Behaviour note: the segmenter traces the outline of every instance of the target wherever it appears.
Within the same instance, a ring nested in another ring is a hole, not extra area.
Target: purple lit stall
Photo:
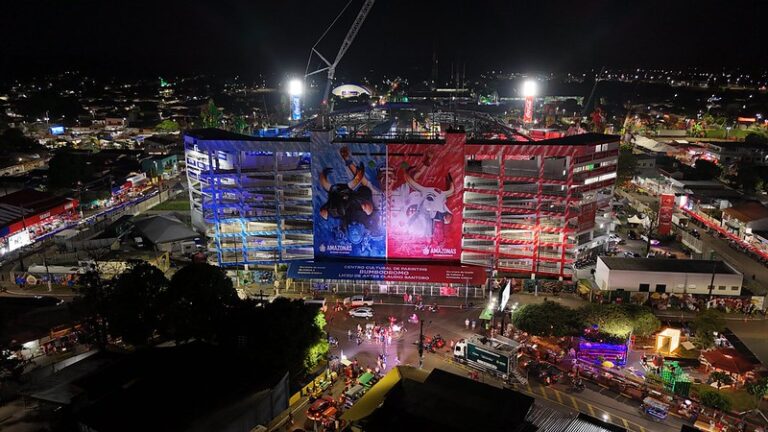
[[[599,332],[598,329],[586,329],[584,334],[579,340],[578,358],[593,363],[600,364],[607,367],[618,365],[622,366],[626,364],[629,339],[617,337]]]

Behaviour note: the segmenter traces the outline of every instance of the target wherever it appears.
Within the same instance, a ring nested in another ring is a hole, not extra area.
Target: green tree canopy
[[[178,132],[180,130],[180,126],[178,122],[173,120],[167,119],[161,122],[154,127],[157,132],[166,133]]]
[[[163,327],[166,334],[180,342],[187,341],[193,338],[209,341],[214,341],[222,320],[233,307],[238,305],[239,299],[231,281],[222,268],[203,263],[188,265],[175,273],[171,279],[168,291],[167,308]]]
[[[714,382],[719,390],[722,385],[729,385],[733,383],[733,380],[730,375],[724,372],[720,371],[713,371],[709,376],[709,382]]]
[[[531,304],[523,306],[520,310],[513,315],[512,320],[513,324],[519,329],[534,335],[547,336],[571,336],[580,334],[583,328],[581,317],[579,313],[572,309],[555,302],[546,301],[541,304]]]
[[[661,326],[661,322],[656,316],[650,308],[644,306],[633,304],[622,304],[623,309],[630,319],[633,334],[642,337],[647,337],[655,333]]]
[[[584,319],[587,324],[597,325],[600,331],[613,336],[626,337],[632,332],[633,328],[632,319],[623,306],[616,304],[591,304],[583,306],[582,310],[584,315]]]
[[[160,325],[162,315],[165,309],[165,303],[169,282],[161,270],[145,261],[135,265],[118,276],[114,282],[107,300],[109,304],[107,315],[109,331],[112,336],[122,337],[125,342],[134,345],[146,345]]]
[[[721,312],[714,309],[707,309],[698,313],[692,323],[692,327],[695,332],[697,343],[703,348],[708,348],[714,345],[714,333],[723,331],[725,327],[725,322]]]
[[[620,147],[618,160],[617,173],[617,182],[620,184],[630,181],[635,175],[637,167],[637,157],[633,152],[633,146],[628,143],[623,143]]]
[[[731,406],[731,402],[728,398],[717,391],[706,390],[699,393],[699,398],[702,404],[705,406],[723,411],[728,411]]]
[[[708,180],[715,179],[719,177],[722,171],[721,167],[713,162],[703,159],[697,159],[694,166],[694,173],[697,178],[701,180]]]
[[[86,159],[80,155],[67,151],[63,151],[55,154],[49,162],[48,177],[49,186],[56,188],[71,188],[76,186],[78,182],[85,182],[91,179],[94,173],[94,168]]]
[[[201,126],[205,128],[220,128],[222,120],[222,114],[212,99],[209,99],[207,103],[201,110],[200,118]]]

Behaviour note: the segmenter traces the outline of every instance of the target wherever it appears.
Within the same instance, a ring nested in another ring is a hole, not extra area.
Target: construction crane
[[[328,61],[317,49],[318,44],[320,43],[354,0],[350,0],[330,25],[323,33],[311,49],[304,78],[327,71],[327,81],[322,100],[322,107],[323,119],[330,110],[329,103],[329,98],[332,84],[335,76],[336,68],[356,37],[362,25],[376,0],[365,0],[363,5],[355,20],[346,35],[333,62]],[[326,64],[326,66],[318,70],[309,73],[309,68],[314,54]]]

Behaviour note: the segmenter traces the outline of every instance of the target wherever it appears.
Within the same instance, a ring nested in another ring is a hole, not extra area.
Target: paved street
[[[527,385],[521,386],[517,390],[535,397],[540,405],[556,407],[562,411],[580,411],[615,423],[635,431],[678,431],[682,420],[670,416],[665,423],[657,423],[642,415],[638,409],[639,404],[594,384],[589,384],[585,391],[577,395],[568,393],[566,387],[559,384],[545,388],[533,381]],[[367,320],[350,317],[343,311],[328,314],[328,332],[339,340],[339,346],[332,349],[332,354],[356,358],[361,365],[375,367],[377,356],[384,352],[388,357],[387,369],[394,367],[396,357],[404,364],[417,366],[419,362],[416,343],[419,331],[418,324],[408,322],[408,316],[415,312],[413,306],[398,304],[375,304],[375,320],[384,321],[389,315],[406,322],[407,332],[389,346],[365,340],[361,345],[348,338],[347,331],[355,332],[358,324],[364,327]],[[425,319],[424,332],[426,336],[442,335],[447,341],[456,341],[473,333],[472,328],[465,328],[465,319],[477,319],[480,309],[464,310],[454,307],[441,307],[437,313],[417,312],[419,317]],[[429,370],[438,367],[464,375],[469,373],[465,366],[453,362],[449,343],[439,352],[425,354],[424,367]],[[523,304],[543,301],[543,296],[514,295],[510,301]],[[581,303],[575,298],[549,298],[569,304]],[[498,380],[480,375],[481,379],[493,385],[502,385]]]
[[[765,291],[768,287],[768,267],[745,254],[729,246],[727,241],[713,236],[699,229],[704,248],[703,253],[704,257],[709,258],[712,252],[732,266],[744,274],[745,283],[750,284],[758,284]],[[752,281],[752,275],[756,277]]]

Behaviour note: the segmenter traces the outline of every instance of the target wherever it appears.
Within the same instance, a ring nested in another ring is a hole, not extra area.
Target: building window
[[[666,291],[666,284],[657,284],[655,288],[655,291],[659,293],[665,293]]]
[[[736,291],[740,290],[739,289],[739,287],[737,286],[733,286],[732,285],[731,290]]]
[[[649,292],[650,286],[650,284],[639,284],[639,291],[642,292]]]
[[[726,286],[718,286],[718,290],[726,290]]]

